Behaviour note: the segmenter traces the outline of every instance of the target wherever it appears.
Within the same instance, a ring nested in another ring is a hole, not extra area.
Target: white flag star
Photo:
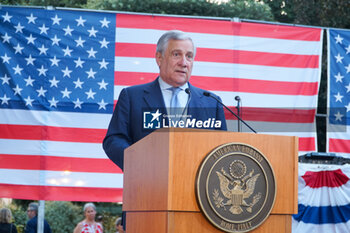
[[[349,73],[350,71],[350,64],[347,64],[349,65],[345,67],[347,71],[346,73]]]
[[[51,83],[50,87],[55,87],[53,86],[58,87],[58,85],[57,84],[61,81],[57,80],[56,79],[55,75],[51,80],[48,81]]]
[[[90,70],[85,72],[88,74],[88,78],[92,78],[95,79],[95,76],[94,75],[98,72],[94,72],[92,69],[91,67]]]
[[[55,66],[54,65],[58,67],[58,63],[60,62],[60,59],[57,59],[55,55],[53,59],[50,59],[51,63],[52,63],[51,66]]]
[[[105,111],[106,109],[106,105],[108,104],[104,102],[104,99],[102,99],[101,102],[98,102],[99,108],[99,110],[103,108]]]
[[[3,61],[2,63],[8,63],[9,65],[9,61],[11,58],[10,56],[9,58],[5,52],[5,55],[0,57],[4,60]]]
[[[101,27],[103,28],[104,27],[108,28],[109,26],[107,25],[111,22],[109,21],[107,21],[105,17],[102,22],[102,20],[100,20],[100,23],[103,25]]]
[[[349,101],[348,105],[345,106],[347,110],[345,111],[348,112],[350,111],[350,103]]]
[[[77,81],[73,81],[74,85],[75,83],[75,88],[79,88],[82,89],[82,84],[85,82],[81,82],[79,78],[78,77]]]
[[[21,90],[22,92],[23,88],[20,88],[18,84],[17,84],[15,88],[13,88],[14,92],[14,95],[21,95]]]
[[[75,68],[79,67],[83,68],[83,64],[86,62],[84,60],[83,62],[79,56],[78,60],[74,60],[74,61],[76,64]]]
[[[106,62],[104,58],[103,59],[101,62],[97,62],[100,64],[100,69],[104,68],[107,69],[107,64],[108,66],[109,62]]]
[[[39,48],[37,49],[40,51],[39,55],[43,54],[47,55],[47,53],[46,53],[48,49],[49,48],[47,48],[43,45]]]
[[[345,86],[347,89],[347,93],[350,92],[350,83],[346,86]]]
[[[64,73],[63,77],[68,76],[70,79],[70,74],[72,71],[73,70],[69,70],[67,66],[66,66],[65,70],[60,70]]]
[[[9,15],[7,11],[6,14],[7,15],[2,15],[3,19],[4,17],[3,22],[9,22],[10,24],[10,21],[12,17],[12,16]]]
[[[338,121],[342,121],[342,117],[345,116],[339,113],[341,112],[337,112],[337,113],[333,115],[337,118],[334,120]]]
[[[93,57],[95,58],[95,53],[96,55],[97,51],[94,51],[92,47],[91,48],[89,51],[86,52],[89,54],[88,58]]]
[[[33,81],[34,83],[35,79],[32,79],[31,76],[27,76],[29,77],[26,79],[24,79],[26,83],[26,86],[30,86],[28,85],[33,86]]]
[[[61,22],[62,18],[58,18],[57,13],[54,18],[51,18],[53,22],[52,25],[56,25],[54,24],[60,25],[60,20]]]
[[[77,26],[83,26],[84,28],[84,22],[85,24],[86,20],[82,18],[82,17],[81,15],[79,19],[76,19],[77,22]]]
[[[74,50],[70,50],[68,46],[67,45],[66,49],[63,49],[64,53],[64,56],[71,56],[71,52]]]
[[[93,92],[91,88],[90,88],[89,92],[85,92],[86,96],[87,94],[87,99],[91,98],[94,99],[94,94],[95,96],[96,92]]]
[[[7,34],[7,31],[3,37],[2,35],[3,41],[3,43],[7,42],[10,43],[10,39],[13,38]]]
[[[62,98],[66,97],[69,98],[71,97],[69,96],[72,92],[67,90],[67,88],[65,88],[65,90],[60,92],[63,94]]]
[[[28,20],[28,24],[32,23],[35,24],[35,20],[38,18],[36,16],[35,18],[31,12],[31,15],[25,18],[29,19]]]
[[[55,35],[54,38],[51,38],[52,42],[52,46],[53,45],[57,44],[55,45],[59,46],[59,41],[62,39],[57,38],[57,35]]]
[[[47,31],[49,28],[44,25],[46,24],[43,24],[42,27],[39,27],[40,31],[40,34],[46,34],[47,36]]]
[[[28,41],[27,44],[33,44],[34,46],[34,41],[38,38],[33,37],[31,33],[29,37],[26,37],[27,41]]]
[[[104,48],[102,47],[108,48],[108,44],[111,43],[105,40],[107,39],[103,38],[103,40],[98,42],[101,44],[100,48]]]
[[[67,35],[73,36],[72,35],[71,33],[75,30],[73,29],[71,29],[69,25],[65,28],[62,29],[65,31],[65,35],[64,33],[65,37]]]
[[[42,85],[41,88],[35,91],[39,92],[38,93],[38,97],[42,96],[45,97],[45,92],[46,94],[47,90],[43,89]]]
[[[60,102],[54,99],[56,98],[52,97],[52,99],[47,101],[50,103],[50,107],[56,107],[57,109],[57,103]]]
[[[84,47],[83,43],[86,41],[84,39],[83,41],[80,35],[78,40],[75,40],[77,44],[76,47],[80,46],[83,47]]]
[[[16,33],[21,32],[19,33],[23,33],[22,29],[26,28],[23,26],[21,26],[20,21],[17,26],[13,26],[16,28]]]
[[[342,44],[342,40],[345,38],[340,37],[339,33],[336,38],[335,36],[336,44],[338,43]]]
[[[336,98],[336,102],[339,102],[337,101],[342,102],[342,98],[345,96],[340,95],[339,91],[336,96],[335,94],[334,97]]]
[[[92,28],[90,30],[86,30],[89,32],[89,37],[93,36],[96,37],[96,34],[98,31],[94,29],[93,25]]]
[[[8,98],[6,94],[5,93],[3,97],[0,97],[1,101],[2,100],[1,104],[4,105],[2,104],[7,104],[8,106],[8,100],[10,100],[9,96]]]
[[[109,84],[105,82],[104,79],[100,82],[98,82],[99,87],[100,85],[99,89],[106,89],[104,90],[108,89],[105,87]]]
[[[34,99],[31,99],[29,95],[26,99],[24,99],[26,103],[25,105],[27,106],[28,105],[32,106],[32,101],[33,103]]]
[[[342,82],[342,79],[345,77],[343,76],[338,72],[338,74],[334,76],[336,78],[336,82]]]
[[[31,53],[28,58],[25,58],[26,62],[27,60],[27,65],[32,64],[30,65],[34,65],[34,60],[35,62],[36,58],[32,58],[32,57]]]
[[[17,74],[21,75],[21,70],[22,72],[23,68],[19,67],[18,63],[16,67],[13,67],[13,69],[15,72],[15,74]]]
[[[15,48],[14,46],[15,52],[15,54],[19,53],[22,54],[22,49],[23,51],[24,47],[21,47],[19,44],[19,42]]]
[[[340,56],[339,52],[337,56],[335,56],[336,60],[336,63],[342,63],[342,59],[345,57]]]
[[[39,76],[44,75],[42,76],[46,76],[46,72],[49,70],[47,68],[46,70],[42,64],[41,68],[37,69],[39,72]]]
[[[2,76],[0,79],[4,80],[2,81],[2,85],[6,83],[7,84],[9,85],[9,81],[11,78],[7,76],[6,72],[3,78]]]
[[[75,104],[74,109],[76,108],[80,108],[81,110],[81,105],[84,103],[78,99],[80,98],[77,98],[77,100],[72,102]]]

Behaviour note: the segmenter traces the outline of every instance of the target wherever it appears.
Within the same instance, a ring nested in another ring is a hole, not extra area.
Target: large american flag
[[[327,127],[327,147],[329,152],[334,152],[340,156],[350,158],[350,30],[329,29],[327,30],[328,36],[328,93],[329,119]]]
[[[0,12],[0,193],[2,197],[49,200],[104,201],[122,201],[122,175],[120,169],[107,158],[101,146],[113,109],[114,95],[115,14],[89,12],[24,8],[2,7]]]
[[[212,91],[220,96],[225,104],[235,111],[235,95],[242,98],[242,116],[253,128],[262,133],[300,136],[299,153],[316,151],[315,114],[320,76],[322,42],[322,29],[313,28],[237,22],[200,18],[60,10],[2,7],[0,11],[0,69],[0,195],[9,197],[50,200],[76,200],[121,201],[122,175],[119,169],[107,159],[102,150],[101,143],[110,119],[113,107],[122,88],[151,81],[157,77],[158,69],[154,58],[157,39],[167,30],[177,29],[190,33],[197,47],[197,54],[190,82],[196,86]],[[237,121],[227,112],[229,130],[237,131]],[[249,130],[243,126],[244,132]]]

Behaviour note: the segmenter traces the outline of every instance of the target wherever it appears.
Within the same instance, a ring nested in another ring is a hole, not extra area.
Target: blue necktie
[[[178,94],[181,90],[181,88],[177,87],[174,87],[170,88],[172,92],[172,96],[170,104],[170,115],[174,116],[172,118],[173,121],[177,121],[181,119],[181,108],[178,97]]]

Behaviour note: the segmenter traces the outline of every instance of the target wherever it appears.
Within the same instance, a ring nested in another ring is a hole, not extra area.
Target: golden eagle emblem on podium
[[[213,225],[222,230],[228,232],[248,232],[260,226],[268,217],[274,204],[276,193],[276,184],[273,170],[269,162],[263,154],[258,150],[250,145],[239,143],[229,143],[220,146],[214,149],[206,156],[198,170],[196,184],[196,191],[198,203],[201,210],[205,216]]]
[[[213,196],[217,208],[222,207],[226,209],[225,206],[230,206],[229,211],[233,214],[241,214],[243,211],[242,207],[246,207],[246,211],[251,213],[254,205],[260,200],[261,196],[260,192],[254,195],[252,202],[248,204],[245,199],[249,198],[254,192],[256,182],[260,174],[255,174],[253,169],[249,174],[245,176],[241,179],[237,179],[238,177],[236,173],[231,171],[229,175],[222,167],[221,172],[215,171],[220,181],[220,186],[221,194],[228,199],[225,203],[224,200],[220,195],[218,189],[214,189]],[[245,163],[236,160],[231,163],[231,168],[237,163]]]

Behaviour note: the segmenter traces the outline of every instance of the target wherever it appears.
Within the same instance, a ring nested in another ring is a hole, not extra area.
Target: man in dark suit
[[[37,225],[38,217],[37,219],[38,211],[38,204],[34,202],[33,202],[28,205],[27,214],[28,218],[30,219],[27,223],[25,229],[25,233],[37,233]],[[51,229],[49,225],[45,219],[44,220],[44,233],[51,233]]]
[[[195,53],[195,47],[191,38],[181,31],[169,31],[162,35],[157,44],[156,55],[156,61],[160,71],[159,76],[155,81],[145,84],[126,88],[121,91],[118,101],[109,126],[107,134],[103,142],[103,148],[110,159],[122,169],[124,161],[124,149],[146,136],[157,128],[168,127],[186,127],[210,129],[226,130],[226,123],[223,108],[216,100],[204,95],[205,90],[195,87],[188,82],[191,75]]]

